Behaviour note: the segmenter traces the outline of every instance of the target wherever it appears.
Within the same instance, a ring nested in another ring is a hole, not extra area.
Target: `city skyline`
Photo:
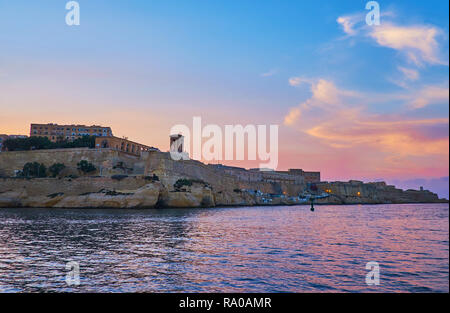
[[[365,2],[346,1],[322,4],[280,0],[275,8],[270,2],[196,2],[195,9],[192,3],[128,1],[126,5],[107,1],[79,1],[81,9],[81,25],[69,27],[65,23],[65,1],[34,3],[19,1],[7,4],[0,0],[0,27],[9,31],[0,33],[0,134],[28,134],[30,123],[46,123],[98,125],[110,126],[118,137],[126,136],[137,142],[169,150],[169,129],[176,124],[192,125],[192,116],[201,116],[205,124],[279,124],[279,169],[298,168],[321,171],[324,180],[342,180],[357,179],[365,181],[386,180],[399,186],[416,183],[431,184],[448,198],[448,124],[448,2],[381,1],[381,26],[370,26],[365,23]],[[252,167],[246,162],[222,162],[233,165]]]

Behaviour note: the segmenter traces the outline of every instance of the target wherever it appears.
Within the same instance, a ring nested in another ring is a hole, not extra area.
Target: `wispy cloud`
[[[358,36],[371,38],[380,46],[393,49],[404,55],[410,63],[420,66],[425,64],[438,65],[448,65],[448,61],[441,55],[438,39],[438,36],[445,34],[439,27],[431,25],[399,25],[387,20],[395,16],[392,12],[387,11],[382,14],[383,18],[381,24],[377,26],[369,26],[365,24],[363,14],[344,15],[337,18],[337,22],[347,36],[352,37]]]
[[[388,80],[396,85],[405,89],[409,89],[410,87],[410,83],[417,81],[420,77],[420,72],[412,68],[408,68],[400,66],[397,67],[397,68],[399,72],[399,75],[394,75],[397,77],[392,77],[388,78]]]
[[[353,14],[355,15],[340,16],[336,21],[342,26],[343,30],[347,35],[352,36],[356,35],[359,31],[359,30],[360,29],[355,26],[363,21],[363,16],[360,14]]]
[[[263,77],[270,77],[276,74],[279,71],[276,69],[271,69],[270,71],[263,73],[259,76]]]
[[[429,85],[424,87],[417,92],[413,94],[410,101],[409,106],[414,109],[418,109],[434,103],[447,102],[448,105],[449,97],[449,88],[447,87],[433,85]]]
[[[419,79],[420,75],[418,71],[414,69],[402,67],[400,66],[399,65],[398,70],[403,73],[405,79],[411,81],[415,81]]]
[[[299,86],[303,84],[312,84],[314,81],[311,79],[303,77],[291,77],[288,82],[290,86]]]
[[[292,86],[298,86],[302,84],[309,84],[312,95],[309,99],[302,103],[298,106],[291,109],[288,115],[286,115],[284,121],[285,125],[294,125],[304,111],[312,110],[316,108],[321,108],[327,111],[332,110],[339,110],[343,108],[343,99],[349,97],[358,98],[362,96],[358,93],[353,91],[338,89],[333,82],[325,79],[312,79],[300,77],[293,77],[289,79],[289,84]]]
[[[438,64],[443,65],[448,65],[448,62],[443,59],[440,55],[439,47],[436,37],[443,32],[438,28],[434,26],[417,25],[411,26],[399,26],[389,23],[383,23],[382,25],[375,27],[371,27],[368,36],[374,39],[378,45],[394,49],[406,55],[409,61],[416,65],[421,66],[425,63],[434,65]]]

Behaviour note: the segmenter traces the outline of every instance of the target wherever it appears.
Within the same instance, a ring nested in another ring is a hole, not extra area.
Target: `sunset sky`
[[[30,123],[73,123],[111,126],[115,135],[168,150],[169,129],[176,124],[192,125],[192,116],[200,116],[204,124],[279,125],[279,169],[298,168],[321,171],[323,180],[385,180],[405,188],[424,186],[448,198],[449,154],[449,11],[448,1],[378,1],[381,8],[381,26],[370,26],[365,23],[366,1],[295,1],[207,0],[121,1],[80,0],[81,25],[69,27],[65,24],[66,1],[50,1],[0,0],[0,134],[29,134]],[[254,164],[243,162],[221,162],[246,167]]]

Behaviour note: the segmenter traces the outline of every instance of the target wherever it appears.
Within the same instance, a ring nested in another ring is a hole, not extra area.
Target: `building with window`
[[[66,140],[71,141],[86,135],[92,136],[105,137],[113,136],[112,131],[110,127],[106,127],[94,125],[93,126],[77,125],[62,125],[51,123],[49,124],[31,124],[30,129],[30,136],[47,137],[50,141],[55,142],[59,140]]]
[[[289,169],[287,173],[294,175],[303,176],[306,183],[318,183],[321,181],[320,172],[316,171],[311,172],[302,170],[303,169]]]

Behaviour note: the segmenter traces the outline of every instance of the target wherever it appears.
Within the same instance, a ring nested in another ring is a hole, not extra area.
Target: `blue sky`
[[[3,55],[13,57],[19,62],[21,58],[58,64],[70,61],[74,64],[124,70],[148,67],[178,76],[182,72],[180,79],[173,77],[174,84],[180,84],[190,77],[189,89],[196,89],[199,93],[212,76],[221,84],[211,84],[225,98],[229,87],[240,96],[255,95],[277,101],[284,96],[283,104],[290,105],[286,100],[297,101],[298,93],[287,86],[285,77],[301,74],[308,77],[325,76],[339,80],[340,86],[366,91],[393,90],[396,86],[383,79],[396,64],[395,51],[387,49],[376,49],[371,42],[357,42],[349,50],[349,42],[338,39],[344,35],[335,20],[339,16],[356,12],[365,13],[365,1],[257,1],[191,1],[79,1],[81,8],[81,25],[77,27],[66,27],[64,20],[66,1],[41,1],[32,3],[20,1],[0,1],[0,27],[6,31],[1,32]],[[399,22],[437,25],[448,35],[448,4],[444,1],[379,1],[382,10],[395,11]],[[448,74],[448,68],[426,69],[425,73],[431,81],[440,80]],[[271,71],[280,74],[270,80],[271,88],[265,88],[268,79],[256,81],[254,77]],[[441,49],[448,51],[448,37]],[[266,105],[273,106],[273,101],[267,101]]]
[[[140,142],[167,148],[167,133],[171,125],[192,121],[192,116],[199,115],[209,123],[280,124],[280,168],[302,167],[308,170],[321,170],[326,179],[394,179],[398,180],[435,179],[448,176],[448,152],[443,151],[448,145],[448,99],[449,9],[447,1],[379,1],[382,17],[378,30],[365,25],[366,1],[122,1],[80,0],[81,25],[69,27],[65,23],[65,1],[0,0],[0,133],[28,133],[29,122],[59,122],[100,123],[112,126],[117,135],[125,135]],[[351,24],[350,32],[344,29],[344,21]]]

